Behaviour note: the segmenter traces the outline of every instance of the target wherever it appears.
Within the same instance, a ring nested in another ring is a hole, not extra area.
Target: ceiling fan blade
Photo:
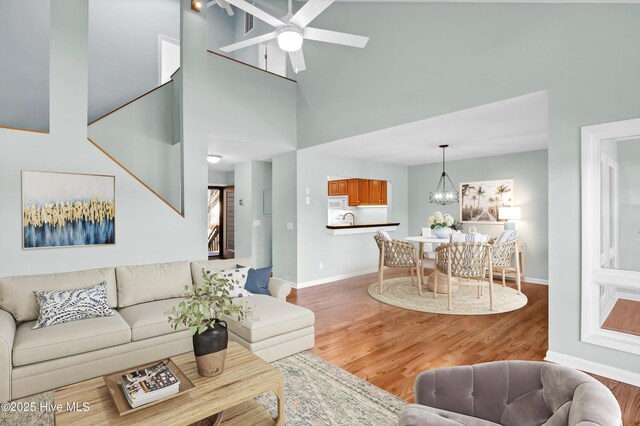
[[[230,4],[227,3],[224,8],[227,12],[229,17],[230,16],[234,16],[234,12]]]
[[[308,27],[304,31],[304,38],[306,39],[331,43],[361,48],[365,47],[369,39],[368,37],[333,31]]]
[[[336,0],[310,0],[288,21],[303,29]]]
[[[302,49],[299,50],[294,52],[289,52],[289,56],[291,63],[292,66],[295,73],[306,70],[306,66]]]
[[[269,33],[259,36],[255,37],[236,43],[222,47],[219,49],[225,52],[231,52],[237,50],[267,41],[275,39],[277,36],[277,32],[273,32]]]
[[[265,22],[274,27],[278,27],[286,25],[285,23],[253,5],[249,3],[244,0],[225,0],[229,3]]]

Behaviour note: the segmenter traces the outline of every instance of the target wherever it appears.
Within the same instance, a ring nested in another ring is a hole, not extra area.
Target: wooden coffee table
[[[120,417],[102,377],[85,381],[59,389],[54,392],[54,404],[62,404],[63,409],[55,414],[55,425],[82,425],[107,424],[121,425],[142,424],[156,424],[189,425],[224,410],[223,425],[284,425],[284,373],[234,342],[229,342],[223,373],[215,377],[201,377],[198,373],[193,352],[171,357],[173,361],[194,384],[195,388],[179,396],[154,406]],[[274,420],[269,412],[256,403],[252,398],[270,391],[274,392],[278,400],[278,416]],[[75,403],[81,408],[77,411],[65,411],[67,403]],[[83,412],[82,407],[84,402],[88,403],[88,409]]]

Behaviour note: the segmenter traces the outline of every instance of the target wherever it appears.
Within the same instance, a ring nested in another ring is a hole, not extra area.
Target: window
[[[244,35],[246,35],[251,31],[253,30],[254,26],[254,16],[246,12],[244,12]]]

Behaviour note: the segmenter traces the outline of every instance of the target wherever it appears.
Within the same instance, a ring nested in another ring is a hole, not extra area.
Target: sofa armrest
[[[282,300],[286,300],[286,297],[291,293],[291,287],[288,282],[277,278],[272,277],[269,282],[268,289],[272,296]]]
[[[0,402],[3,402],[11,400],[11,383],[12,361],[12,352],[16,327],[16,323],[12,315],[5,311],[0,309]]]

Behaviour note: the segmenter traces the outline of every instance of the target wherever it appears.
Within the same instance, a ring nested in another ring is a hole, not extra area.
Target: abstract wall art
[[[23,249],[47,248],[77,246],[110,245],[115,244],[115,176],[85,174],[35,171],[22,171],[22,201]]]

